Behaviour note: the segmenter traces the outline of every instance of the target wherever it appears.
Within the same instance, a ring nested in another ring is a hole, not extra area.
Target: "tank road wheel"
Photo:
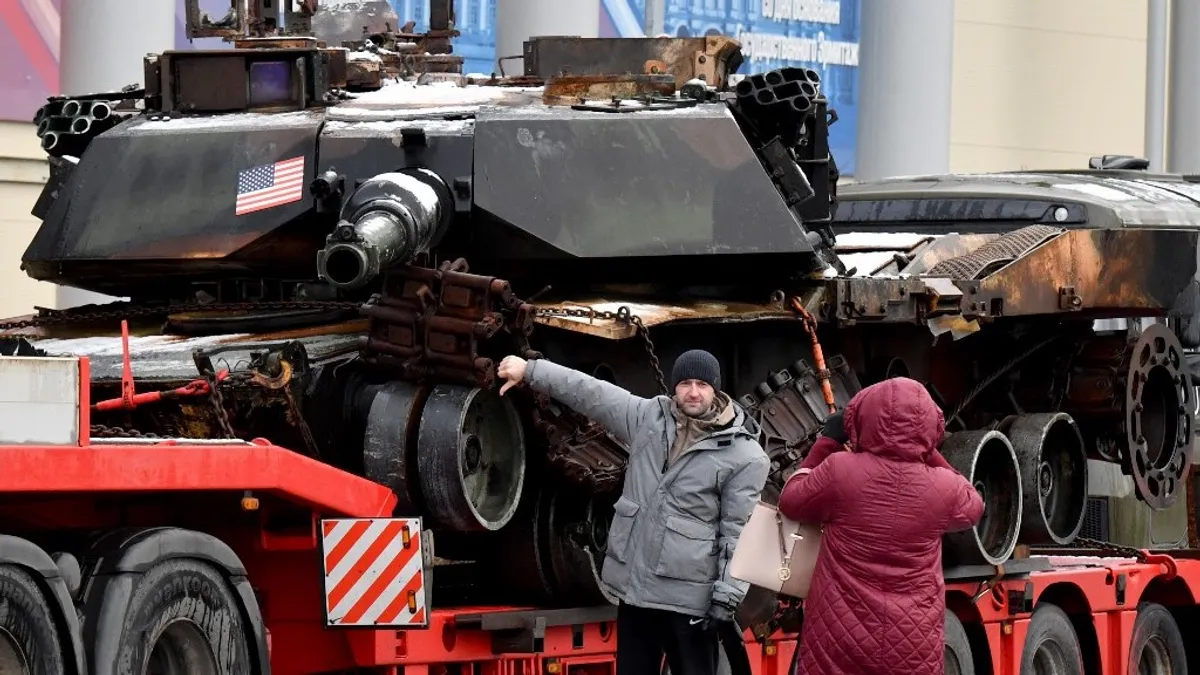
[[[542,491],[545,521],[539,524],[546,538],[544,547],[548,560],[548,566],[556,583],[556,595],[575,603],[590,605],[617,604],[619,599],[609,593],[601,580],[601,571],[606,552],[608,531],[613,515],[613,500],[589,496],[570,489],[554,488]]]
[[[210,565],[193,560],[175,559],[158,563],[145,574],[135,587],[121,632],[116,663],[131,665],[130,675],[242,675],[253,672],[241,608],[222,575]]]
[[[1022,652],[1020,675],[1083,675],[1084,671],[1082,651],[1074,628],[1067,614],[1057,606],[1050,604],[1040,604],[1032,614]]]
[[[972,652],[968,637],[961,622],[953,612],[946,610],[945,615],[945,654],[944,671],[946,675],[974,675],[975,671]]]
[[[1167,509],[1179,496],[1192,459],[1193,434],[1192,423],[1193,392],[1181,345],[1172,330],[1163,324],[1153,324],[1142,332],[1133,347],[1126,382],[1124,424],[1128,454],[1123,459],[1133,476],[1138,497],[1154,509]]]
[[[1027,544],[1045,544],[1068,545],[1076,538],[1084,522],[1088,487],[1086,447],[1078,426],[1070,416],[1064,413],[1043,413],[1008,417],[998,429],[1006,434],[1018,458],[1022,483],[1023,500],[1020,541]]]
[[[472,550],[478,557],[474,559],[482,566],[480,583],[495,590],[494,601],[504,604],[546,604],[562,607],[599,606],[618,603],[600,580],[615,498],[592,496],[565,485],[528,483],[519,511],[498,538],[485,540],[473,539],[468,535],[456,542],[459,548]],[[449,555],[467,557],[471,553],[454,550]]]
[[[391,488],[398,498],[397,513],[410,516],[420,511],[422,502],[418,474],[415,439],[421,412],[428,390],[406,382],[387,382],[375,391],[369,406],[363,440],[363,457],[365,476],[371,480]]]
[[[0,675],[57,675],[66,673],[60,642],[51,608],[31,576],[21,569],[10,565],[0,565]]]
[[[944,549],[950,562],[956,565],[984,564],[1001,565],[1013,554],[1022,522],[1021,506],[1023,495],[1017,459],[1013,446],[1002,433],[992,430],[956,432],[946,439],[941,448],[946,460],[972,482],[983,498],[985,509],[980,521],[973,529],[947,534],[944,539]]]
[[[1156,603],[1143,602],[1139,606],[1133,629],[1128,663],[1126,673],[1141,675],[1186,675],[1187,671],[1186,651],[1181,632],[1173,616],[1165,607]]]
[[[441,524],[456,531],[498,530],[511,520],[517,509],[524,484],[525,468],[524,439],[520,419],[510,400],[491,391],[455,385],[437,385],[430,393],[420,420],[417,458],[422,494],[432,517]]]

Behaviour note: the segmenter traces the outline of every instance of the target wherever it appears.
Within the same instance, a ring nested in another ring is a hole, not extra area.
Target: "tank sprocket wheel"
[[[1183,348],[1173,331],[1167,325],[1155,323],[1143,330],[1133,346],[1125,383],[1124,429],[1126,448],[1121,457],[1122,465],[1133,477],[1137,496],[1153,509],[1159,510],[1171,507],[1185,487],[1184,480],[1191,466],[1194,440],[1192,410],[1194,393],[1185,361]]]

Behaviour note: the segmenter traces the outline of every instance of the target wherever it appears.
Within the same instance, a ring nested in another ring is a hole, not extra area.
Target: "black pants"
[[[618,609],[617,632],[617,675],[660,675],[663,671],[661,666],[664,653],[672,675],[716,675],[718,660],[718,633],[714,630],[705,630],[696,618],[669,611],[631,606],[622,602]]]

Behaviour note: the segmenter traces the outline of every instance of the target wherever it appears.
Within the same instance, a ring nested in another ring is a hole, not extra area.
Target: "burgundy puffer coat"
[[[821,437],[804,463],[813,472],[793,476],[785,486],[779,502],[781,513],[797,521],[825,524],[822,545],[804,612],[798,673],[804,675],[839,675],[870,674],[941,675],[944,671],[944,583],[941,573],[942,534],[972,527],[983,515],[983,501],[971,484],[947,464],[936,449],[943,438],[943,415],[921,384],[908,378],[892,378],[862,390],[849,403],[843,415],[851,452],[843,452],[837,441]]]

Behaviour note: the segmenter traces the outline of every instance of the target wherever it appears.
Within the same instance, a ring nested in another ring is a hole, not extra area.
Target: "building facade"
[[[1143,154],[1147,0],[960,0],[955,3],[951,130],[949,166],[952,171],[983,171],[1030,168],[1082,168],[1093,154]],[[19,268],[20,255],[38,223],[28,214],[46,176],[46,164],[30,122],[38,106],[59,89],[60,14],[65,0],[0,0],[0,78],[0,220],[9,243],[0,253],[0,316],[28,313],[34,305],[55,306],[55,287],[30,280]],[[749,63],[741,71],[764,70],[788,64],[810,66],[820,72],[840,121],[831,129],[833,146],[844,174],[853,175],[856,144],[857,84],[860,0],[658,0],[664,7],[663,29],[670,35],[728,34],[743,40]],[[466,58],[466,72],[496,72],[495,0],[456,0],[457,27],[462,33],[455,50]],[[601,0],[600,35],[637,35],[644,23],[644,0]],[[429,0],[390,0],[399,16],[427,26]],[[177,0],[177,48],[220,46],[210,39],[191,44],[183,37],[182,0]],[[912,73],[912,106],[922,105],[921,73]],[[203,0],[212,13],[227,0]]]

